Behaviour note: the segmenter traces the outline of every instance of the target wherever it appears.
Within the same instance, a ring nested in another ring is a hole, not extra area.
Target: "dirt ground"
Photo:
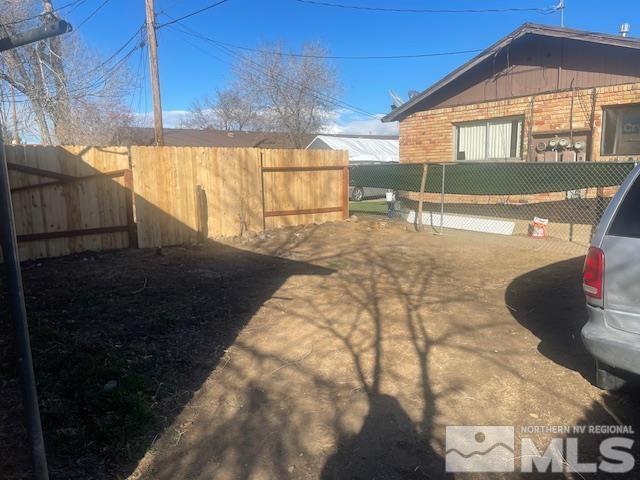
[[[640,402],[636,393],[606,394],[591,385],[593,362],[582,346],[578,331],[587,318],[579,281],[583,257],[533,240],[457,232],[441,236],[414,232],[405,225],[363,220],[280,230],[256,239],[195,247],[80,255],[25,264],[25,285],[52,478],[214,479],[406,479],[445,478],[445,427],[449,425],[513,425],[518,433],[524,425],[630,425],[640,431]],[[0,345],[2,395],[0,399],[0,478],[23,478],[28,467],[7,314],[1,310],[3,321]],[[598,436],[579,438],[581,461],[598,461]],[[539,435],[535,440],[545,446],[551,436]],[[583,475],[564,473],[560,477],[579,478]]]

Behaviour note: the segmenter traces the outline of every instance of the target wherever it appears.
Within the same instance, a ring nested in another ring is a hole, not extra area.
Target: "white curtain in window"
[[[486,124],[475,124],[473,125],[461,125],[458,129],[458,159],[463,160],[481,160],[485,159],[486,136]]]
[[[503,159],[510,158],[511,154],[511,146],[512,124],[511,119],[506,121],[490,122],[487,127],[488,134],[487,157],[493,159]]]

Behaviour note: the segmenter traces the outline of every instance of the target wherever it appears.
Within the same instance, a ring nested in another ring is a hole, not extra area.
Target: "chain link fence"
[[[587,246],[606,207],[622,182],[634,167],[634,163],[537,163],[507,162],[466,162],[462,163],[371,165],[351,166],[350,171],[350,213],[357,215],[383,215],[440,233],[450,229],[538,239]]]

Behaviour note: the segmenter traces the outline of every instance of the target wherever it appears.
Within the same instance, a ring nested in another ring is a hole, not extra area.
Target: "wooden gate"
[[[262,176],[264,228],[269,229],[284,226],[305,224],[346,219],[348,215],[348,185],[349,181],[348,156],[347,151],[317,150],[265,150],[261,150],[261,168]]]
[[[133,177],[128,165],[127,150],[72,147],[20,147],[6,147],[11,189],[21,259],[56,256],[89,250],[103,250],[138,246],[133,206]]]

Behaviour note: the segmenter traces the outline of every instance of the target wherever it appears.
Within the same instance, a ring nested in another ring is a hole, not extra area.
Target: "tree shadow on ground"
[[[444,459],[444,426],[437,423],[437,405],[456,389],[455,381],[437,391],[432,390],[429,366],[431,349],[448,345],[450,339],[465,332],[465,323],[448,322],[444,334],[434,330],[434,311],[449,303],[476,301],[473,294],[444,289],[443,295],[432,293],[434,283],[447,278],[430,255],[414,257],[410,268],[397,258],[404,253],[375,248],[366,240],[355,250],[343,245],[333,254],[325,238],[321,238],[319,255],[342,266],[322,283],[322,294],[309,295],[297,284],[279,295],[280,301],[267,304],[261,320],[250,326],[261,334],[239,336],[229,353],[231,360],[211,375],[209,391],[194,400],[196,404],[215,404],[215,411],[186,412],[179,420],[189,432],[180,443],[166,436],[158,441],[160,455],[150,455],[138,474],[143,478],[280,478],[365,479],[446,478]],[[282,242],[276,246],[281,254],[288,254]],[[406,347],[399,356],[397,342]],[[494,324],[474,328],[491,328]]]
[[[145,452],[192,398],[252,316],[293,275],[328,275],[333,270],[301,262],[253,253],[213,242],[197,247],[164,249],[161,253],[150,250],[88,253],[59,258],[27,262],[23,264],[26,301],[29,314],[35,369],[52,478],[109,478],[130,472]],[[2,367],[2,386],[0,437],[3,452],[0,470],[2,478],[23,478],[29,468],[16,373],[10,320],[3,297],[0,302],[0,363]],[[3,278],[0,282],[2,296],[6,296]]]
[[[346,479],[363,480],[375,478],[386,479],[407,479],[444,478],[444,463],[441,456],[435,453],[422,436],[418,432],[410,417],[395,397],[383,394],[373,394],[368,397],[369,409],[362,427],[356,435],[344,435],[339,438],[336,453],[327,460],[320,475],[321,480],[337,480]]]
[[[589,381],[594,381],[594,362],[582,343],[580,332],[587,319],[587,314],[584,295],[582,291],[582,267],[585,257],[577,257],[548,265],[520,276],[513,280],[506,289],[505,302],[513,317],[539,339],[538,351],[557,364],[578,372]]]

